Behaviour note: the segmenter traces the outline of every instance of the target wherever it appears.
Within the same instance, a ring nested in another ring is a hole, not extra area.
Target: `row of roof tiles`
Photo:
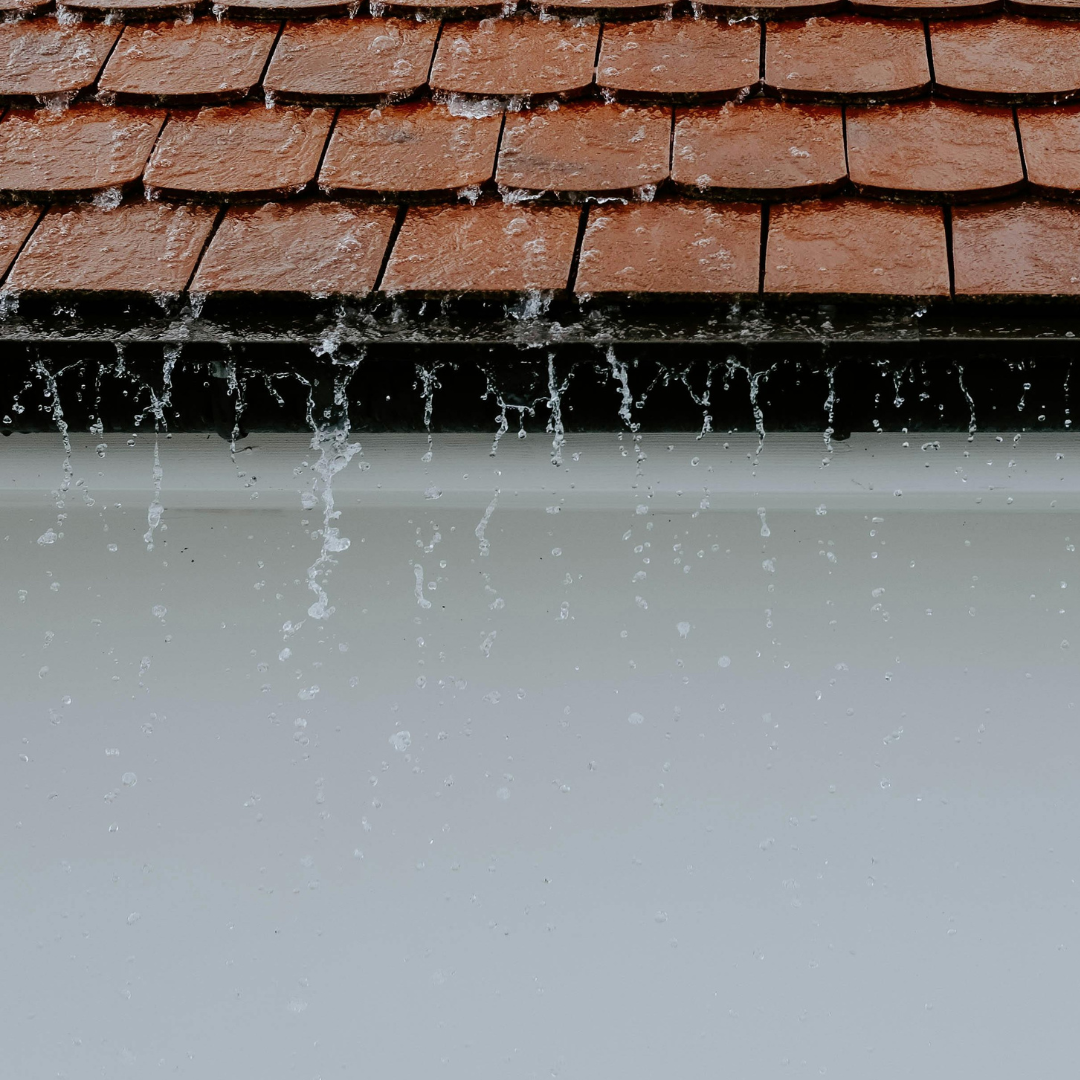
[[[122,26],[94,23],[63,25],[52,19],[0,23],[0,99],[42,101],[96,91],[103,100],[132,103],[192,105],[241,99],[259,90],[277,100],[340,104],[417,94],[427,85],[434,93],[532,99],[597,92],[640,99],[688,101],[741,97],[758,88],[789,99],[866,101],[917,96],[928,92],[982,102],[1035,103],[1062,101],[1080,92],[1080,24],[1009,16],[939,23],[840,16],[769,25],[694,17],[607,24],[529,17],[444,24],[404,19],[343,19],[304,23],[234,22],[212,18]]]
[[[579,295],[830,296],[975,297],[1080,295],[1080,208],[1061,203],[1013,202],[946,210],[843,198],[773,207],[676,201],[604,206],[508,206],[500,202],[400,208],[313,202],[230,208],[224,215],[215,207],[137,202],[109,210],[93,207],[0,207],[0,271],[7,294],[112,291],[155,294],[274,293],[363,296],[373,292],[421,295],[555,293],[571,290]]]
[[[777,20],[854,11],[875,16],[949,18],[979,16],[1006,10],[1028,15],[1068,19],[1080,16],[1080,0],[62,0],[0,0],[0,17],[21,18],[54,13],[68,20],[86,17],[124,20],[156,18],[176,14],[188,17],[205,11],[251,18],[320,18],[364,13],[373,15],[402,14],[416,18],[509,16],[522,11],[578,17],[645,18],[657,15],[666,17],[677,11],[702,11],[739,18],[760,17]]]
[[[85,104],[63,111],[11,109],[0,123],[0,196],[28,201],[90,196],[118,203],[121,193],[142,183],[151,196],[198,201],[247,201],[294,196],[316,184],[326,194],[399,200],[454,193],[473,200],[496,184],[510,202],[554,193],[573,199],[619,195],[652,198],[661,186],[714,197],[789,200],[840,191],[849,185],[861,194],[912,201],[963,202],[1031,191],[1058,198],[1080,194],[1080,106],[1017,110],[929,100],[863,109],[757,101],[687,109],[582,102],[526,113],[459,116],[443,105],[426,102],[366,109],[318,109],[246,105],[177,112]]]

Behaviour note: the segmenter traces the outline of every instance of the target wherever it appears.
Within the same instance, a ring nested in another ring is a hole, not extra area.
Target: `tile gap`
[[[759,51],[759,83],[763,86],[765,85],[766,69],[766,36],[767,32],[765,19],[763,17],[759,19],[760,32]]]
[[[431,54],[425,85],[430,98],[431,90],[430,82],[436,58],[441,42],[441,37],[445,24],[445,20],[440,18]]]
[[[955,299],[955,273],[953,239],[953,224],[952,209],[951,205],[944,205],[943,210],[943,216],[945,231],[947,263],[949,278],[949,294],[951,299]]]
[[[286,21],[282,21],[279,25],[273,42],[269,50],[260,75],[252,90],[255,92],[262,90],[263,102],[265,105],[265,95],[266,93],[264,84],[267,73],[283,33]]]
[[[764,295],[768,237],[770,220],[770,203],[761,203],[761,217],[759,270],[758,281],[758,296]]]
[[[100,79],[108,65],[127,29],[127,24],[122,24],[119,33],[111,46],[94,79],[92,84],[93,88],[94,99],[97,100],[98,90]],[[88,88],[84,88],[84,92]]]
[[[589,211],[589,205],[585,204],[581,207],[574,250],[568,276],[568,291],[572,296],[576,281]]]
[[[400,203],[396,209],[396,215],[379,269],[371,290],[373,294],[380,290],[389,262],[407,213],[407,206]]]
[[[192,283],[211,243],[217,232],[222,220],[227,212],[228,207],[227,204],[218,206],[211,228],[208,232],[185,286],[183,293],[189,293]]]
[[[928,18],[923,20],[924,37],[928,66],[931,93],[933,93],[936,84],[936,80],[932,47],[932,42],[930,30],[930,20]]]
[[[1026,162],[1026,157],[1025,153],[1019,125],[1018,108],[1014,105],[1012,110],[1013,114],[1014,130],[1018,148],[1023,175],[1025,182],[1029,182],[1028,170]]]
[[[29,230],[13,256],[4,275],[0,277],[0,281],[6,280],[14,270],[16,264],[19,258],[29,243],[44,217],[49,212],[49,206],[42,207],[38,206],[38,216]]]
[[[314,186],[316,194],[321,194],[322,190],[319,185],[319,179],[324,162],[342,109],[338,106],[334,111],[312,180],[308,184]]]

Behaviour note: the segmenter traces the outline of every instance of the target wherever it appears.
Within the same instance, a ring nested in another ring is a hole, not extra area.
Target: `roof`
[[[0,27],[0,276],[9,297],[72,295],[408,297],[547,295],[586,305],[604,297],[803,301],[823,298],[910,299],[936,304],[1080,294],[1080,89],[1080,0],[1010,0],[1007,11],[983,0],[774,0],[665,6],[646,0],[565,0],[507,14],[494,4],[399,0],[362,10],[329,0],[226,0],[211,13],[181,0],[75,0],[55,12],[32,0],[0,0],[10,17]]]

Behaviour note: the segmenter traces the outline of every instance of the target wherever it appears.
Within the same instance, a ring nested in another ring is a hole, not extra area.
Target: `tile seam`
[[[570,295],[574,295],[580,264],[581,249],[583,245],[589,211],[587,203],[580,208],[575,243],[567,278],[567,290]]]
[[[946,205],[942,208],[945,231],[947,265],[949,280],[949,298],[954,301],[956,296],[955,277],[954,244],[952,205]]]
[[[407,212],[407,207],[403,204],[399,204],[396,209],[396,215],[379,268],[371,289],[371,295],[381,291],[384,278],[388,268],[392,254],[396,246]]]
[[[227,211],[227,205],[218,205],[211,227],[206,236],[197,258],[194,263],[191,271],[182,292],[189,293],[192,284],[205,257],[211,243],[214,238]]]
[[[46,215],[51,207],[48,205],[38,208],[38,215],[34,222],[16,251],[4,273],[0,279],[0,283],[5,283],[13,272],[18,261]]]
[[[256,81],[249,92],[248,97],[261,90],[265,102],[265,79],[286,25],[286,21],[282,20],[278,25],[274,39],[268,52],[260,73]]]

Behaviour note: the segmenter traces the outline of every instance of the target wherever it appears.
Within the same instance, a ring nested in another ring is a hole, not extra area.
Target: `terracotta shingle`
[[[659,14],[669,5],[663,0],[539,0],[537,5],[543,12],[578,17],[592,14],[617,18],[624,17],[640,18],[649,15]]]
[[[1080,208],[1066,204],[1028,203],[1018,202],[976,207],[959,208],[953,212],[953,249],[956,295],[980,296],[1080,295]]]
[[[21,197],[46,199],[60,195],[88,194],[109,189],[119,191],[138,181],[166,117],[160,110],[138,110],[86,104],[63,110],[12,110],[0,124],[0,192]]]
[[[874,20],[856,16],[842,16],[771,25],[766,34],[766,84],[790,99],[847,100],[854,99],[875,100],[912,96],[929,89],[930,75],[922,23],[912,20]]]
[[[777,206],[771,212],[765,260],[765,292],[781,294],[907,296],[948,296],[949,277],[943,216],[941,208],[903,206],[843,199],[834,201]]]
[[[136,18],[145,17],[160,19],[169,16],[189,17],[199,5],[199,0],[64,0],[64,6],[79,14],[87,14],[95,16],[106,16],[113,15],[122,18],[132,17]]]
[[[57,24],[53,19],[44,18],[0,23],[0,97],[32,97],[43,98],[71,94],[93,83],[120,33],[120,27],[92,23],[75,26]]]
[[[851,5],[855,11],[876,17],[905,17],[956,18],[982,16],[1001,10],[1003,0],[851,0]]]
[[[1008,9],[1026,15],[1035,16],[1074,18],[1080,15],[1080,0],[1009,0]]]
[[[728,23],[709,18],[684,18],[608,24],[604,27],[597,73],[597,84],[622,96],[650,100],[720,99],[745,94],[758,81],[760,58],[760,27],[752,22]]]
[[[673,160],[673,180],[683,188],[701,193],[720,192],[769,198],[818,194],[836,189],[847,177],[841,109],[827,106],[799,106],[760,100],[738,105],[679,111],[676,117]]]
[[[30,206],[0,206],[0,280],[4,276],[41,215],[41,208]]]
[[[843,0],[758,0],[701,0],[702,8],[713,14],[721,14],[741,18],[752,15],[771,20],[807,18],[835,13],[845,6]]]
[[[932,25],[931,32],[936,84],[941,93],[979,101],[1045,101],[1062,100],[1080,91],[1080,24],[1062,21],[1007,16],[990,20],[972,20]]]
[[[531,191],[573,193],[627,191],[657,185],[668,176],[671,132],[671,110],[657,108],[591,103],[507,116],[496,176],[497,183],[506,188]]]
[[[214,5],[216,9],[236,17],[279,19],[295,17],[304,18],[313,18],[323,16],[343,16],[347,14],[351,5],[343,0],[220,0]]]
[[[208,108],[189,114],[172,114],[153,153],[144,178],[147,188],[155,194],[194,197],[254,199],[295,194],[314,178],[331,124],[332,114],[329,110],[288,107],[267,109],[261,105]]]
[[[215,208],[200,206],[168,206],[140,201],[108,211],[89,206],[65,209],[54,208],[45,215],[17,260],[6,285],[12,290],[51,291],[112,291],[175,295],[185,288],[216,216]]]
[[[209,18],[187,23],[181,20],[143,25],[131,25],[126,28],[99,81],[99,90],[122,101],[156,101],[177,104],[195,104],[244,98],[258,82],[275,39],[277,28],[273,23],[235,23]]]
[[[530,96],[580,93],[591,85],[600,26],[553,19],[516,18],[444,24],[429,82],[433,90],[480,96]]]
[[[358,18],[286,24],[264,79],[265,90],[283,101],[307,99],[335,103],[358,103],[395,95],[410,95],[426,84],[439,27],[438,21],[419,22],[415,20]]]
[[[193,292],[271,292],[319,295],[367,295],[376,282],[396,216],[394,208],[353,206],[320,202],[315,203],[267,204],[258,208],[231,208],[222,220],[190,286]]]
[[[559,291],[567,287],[578,230],[579,212],[575,207],[516,207],[494,202],[474,206],[425,207],[409,209],[390,257],[381,287],[385,292],[446,293],[471,292],[488,294]]]
[[[500,113],[472,118],[453,115],[445,106],[423,103],[341,112],[319,176],[320,187],[327,192],[447,192],[480,186],[492,178],[502,118]]]
[[[1011,110],[946,102],[924,101],[872,109],[849,109],[847,116],[848,157],[852,182],[862,192],[892,196],[906,195],[950,201],[1008,194],[1022,186],[1024,177]]]
[[[630,294],[756,294],[758,289],[761,229],[761,208],[737,204],[710,206],[699,203],[667,202],[596,207],[591,210],[582,244],[575,290],[579,294],[625,293]]]
[[[1021,138],[1029,181],[1036,190],[1056,196],[1080,193],[1080,107],[1071,107],[1017,110]]]

